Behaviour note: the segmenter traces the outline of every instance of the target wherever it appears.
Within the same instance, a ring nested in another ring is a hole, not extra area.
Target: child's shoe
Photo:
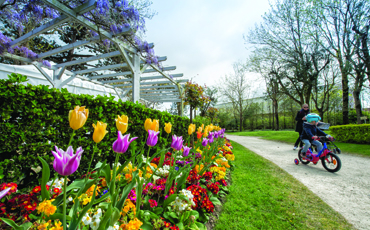
[[[294,145],[293,150],[295,150],[299,147],[295,146]]]

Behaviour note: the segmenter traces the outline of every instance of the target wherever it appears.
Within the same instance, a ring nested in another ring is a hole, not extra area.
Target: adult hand
[[[306,116],[302,118],[302,120],[306,120]]]

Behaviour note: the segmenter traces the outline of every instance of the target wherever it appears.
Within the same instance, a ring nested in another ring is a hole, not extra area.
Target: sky
[[[153,0],[152,9],[158,13],[153,18],[145,23],[147,28],[146,39],[149,43],[154,43],[154,50],[157,56],[167,56],[167,61],[163,62],[163,66],[177,66],[176,70],[170,72],[171,74],[184,73],[184,78],[194,80],[197,84],[210,86],[216,84],[220,78],[233,72],[232,64],[238,61],[245,61],[248,56],[248,51],[243,36],[258,23],[262,21],[262,15],[269,10],[269,5],[268,0],[251,1],[245,0],[232,0],[228,1],[212,0]]]

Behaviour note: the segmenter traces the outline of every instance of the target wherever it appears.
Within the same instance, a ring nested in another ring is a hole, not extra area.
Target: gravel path
[[[346,154],[339,154],[342,163],[342,167],[340,171],[336,173],[327,172],[323,167],[320,160],[316,166],[311,163],[307,165],[299,164],[298,166],[294,164],[294,159],[297,158],[298,150],[292,151],[293,145],[259,139],[258,137],[251,137],[227,135],[227,138],[240,144],[274,163],[301,182],[335,210],[341,214],[358,229],[370,229],[370,159]]]

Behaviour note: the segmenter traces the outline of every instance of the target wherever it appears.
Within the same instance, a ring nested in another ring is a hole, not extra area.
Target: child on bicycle
[[[318,128],[317,129],[317,125],[321,119],[322,118],[318,115],[313,113],[311,113],[306,116],[307,122],[303,122],[303,131],[301,135],[301,139],[304,144],[305,144],[301,152],[302,156],[305,156],[308,149],[311,145],[311,143],[315,145],[317,148],[317,152],[319,152],[322,150],[323,146],[321,142],[317,140],[319,135],[320,136],[325,136],[329,138],[331,136],[325,133]]]

